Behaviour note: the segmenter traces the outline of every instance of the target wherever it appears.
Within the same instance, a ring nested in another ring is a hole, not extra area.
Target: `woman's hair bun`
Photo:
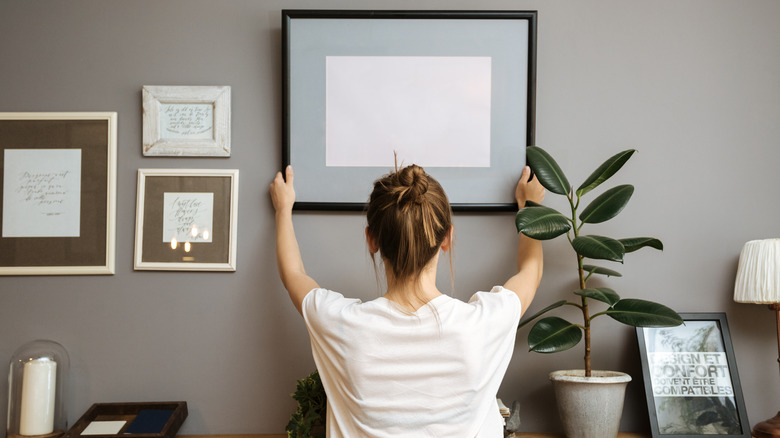
[[[415,165],[410,165],[403,168],[397,172],[398,182],[397,202],[401,205],[414,204],[419,204],[423,202],[424,196],[427,193],[429,184],[428,176],[422,167]]]
[[[387,268],[392,272],[396,281],[404,281],[410,279],[419,279],[420,274],[426,265],[437,253],[452,226],[451,208],[443,188],[435,178],[427,174],[421,166],[409,165],[388,174],[376,180],[366,208],[367,223],[367,233],[375,239],[377,247]]]

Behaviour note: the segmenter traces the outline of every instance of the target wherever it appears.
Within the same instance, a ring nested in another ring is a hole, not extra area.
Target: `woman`
[[[502,421],[496,403],[496,395],[512,354],[516,330],[521,314],[530,305],[542,276],[542,244],[523,235],[519,236],[517,272],[501,286],[496,286],[489,292],[478,292],[466,303],[443,294],[435,287],[439,253],[451,250],[453,234],[451,207],[440,184],[419,166],[410,165],[376,180],[367,208],[366,240],[371,254],[380,256],[387,280],[387,289],[383,296],[365,303],[322,288],[305,271],[292,223],[292,209],[295,199],[292,167],[285,168],[286,180],[279,171],[271,184],[270,191],[276,213],[277,257],[280,277],[294,305],[303,316],[310,334],[313,355],[328,398],[327,431],[329,437],[503,437]],[[526,166],[515,189],[515,198],[521,207],[528,201],[541,203],[545,191]]]

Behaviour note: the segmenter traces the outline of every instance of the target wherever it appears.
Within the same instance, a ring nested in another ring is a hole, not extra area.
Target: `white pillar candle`
[[[20,416],[20,435],[40,435],[53,433],[56,379],[56,362],[46,357],[29,361],[24,365]]]

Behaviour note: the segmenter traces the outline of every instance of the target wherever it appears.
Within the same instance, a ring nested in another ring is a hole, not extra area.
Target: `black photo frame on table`
[[[685,325],[675,327],[657,328],[640,327],[636,328],[651,428],[652,438],[685,438],[709,436],[750,438],[750,428],[728,326],[725,313],[680,313]]]
[[[138,178],[134,270],[210,271],[235,271],[237,247],[238,187],[239,170],[235,169],[138,169]]]
[[[296,171],[296,210],[363,210],[374,179],[394,169],[396,155],[398,165],[420,164],[442,184],[455,211],[516,211],[512,189],[525,164],[525,147],[535,142],[535,104],[537,11],[454,11],[282,10],[283,56],[283,168],[290,163]]]
[[[0,275],[114,275],[115,264],[116,156],[117,116],[115,112],[10,112],[0,114],[0,184],[2,232],[0,236]]]

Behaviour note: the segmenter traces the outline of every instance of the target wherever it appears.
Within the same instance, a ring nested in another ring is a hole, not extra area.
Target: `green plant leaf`
[[[650,247],[663,251],[663,243],[659,239],[647,237],[640,237],[638,238],[634,238],[618,239],[624,245],[626,254],[627,253],[633,252],[644,247]]]
[[[316,370],[308,376],[297,381],[296,384],[296,392],[291,395],[298,404],[296,412],[292,414],[288,423],[285,429],[288,433],[288,436],[301,437],[324,438],[324,428],[326,411],[327,399],[321,380]],[[322,428],[322,433],[316,432]]]
[[[529,351],[533,351],[541,353],[553,353],[563,351],[571,348],[577,345],[580,341],[582,337],[582,331],[580,327],[561,318],[555,317],[548,317],[540,320],[533,326],[528,335]]]
[[[573,292],[577,295],[582,296],[600,301],[612,306],[620,301],[620,297],[614,290],[607,288],[589,288],[580,290]]]
[[[618,215],[629,201],[634,191],[634,187],[628,184],[617,186],[606,191],[593,200],[582,212],[579,217],[583,223],[599,223],[604,222]]]
[[[637,327],[668,327],[677,326],[683,323],[682,318],[673,310],[661,304],[649,301],[638,299],[622,299],[606,312],[612,318],[624,324]]]
[[[566,196],[570,193],[571,189],[570,184],[565,175],[555,160],[545,151],[541,148],[536,146],[528,146],[526,149],[526,156],[529,165],[542,185],[548,190],[554,193]]]
[[[575,237],[572,242],[572,246],[577,253],[582,256],[588,258],[614,261],[622,263],[625,250],[622,243],[617,240],[602,236],[588,235]]]
[[[531,316],[526,318],[518,324],[518,329],[519,329],[526,325],[533,320],[545,313],[549,311],[562,306],[566,304],[566,300],[562,300],[548,306]]]
[[[534,239],[541,240],[548,240],[556,237],[569,231],[571,224],[567,218],[553,208],[537,205],[535,206],[529,206],[519,210],[516,216],[516,227],[518,231]]]
[[[597,266],[591,265],[583,265],[583,270],[591,273],[600,275],[604,275],[608,277],[622,277],[622,274],[616,271],[609,269]]]
[[[618,153],[607,160],[589,176],[577,190],[576,194],[580,197],[597,187],[616,173],[628,160],[636,150],[630,149]]]

